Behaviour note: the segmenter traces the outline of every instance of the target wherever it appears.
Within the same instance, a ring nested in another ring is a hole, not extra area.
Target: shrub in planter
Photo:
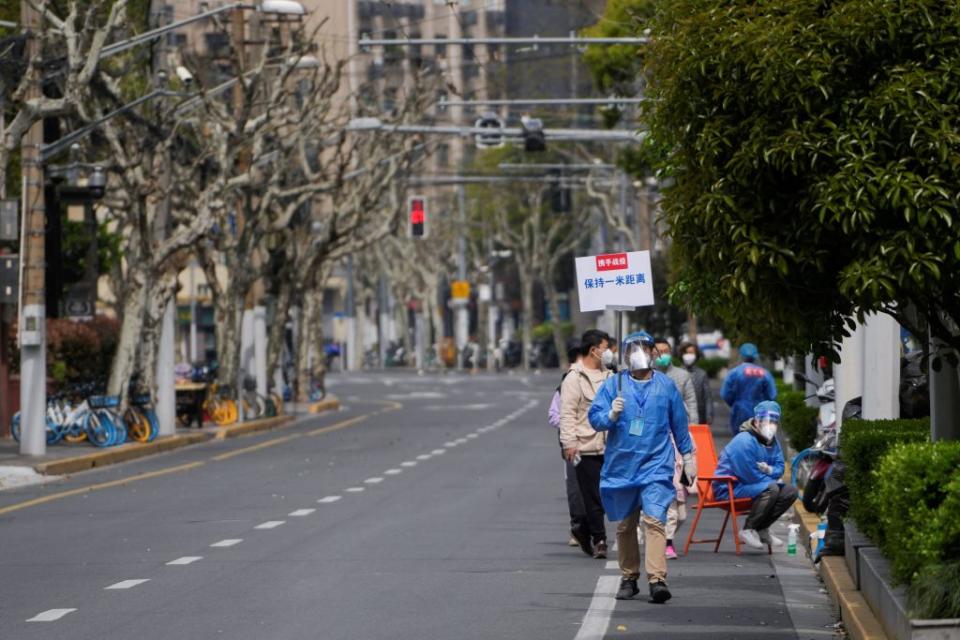
[[[926,568],[940,565],[947,560],[956,560],[960,554],[960,441],[942,441],[934,443],[899,444],[891,447],[878,463],[871,501],[876,507],[875,518],[883,532],[880,547],[886,557],[890,560],[892,577],[899,582],[912,582]]]
[[[806,405],[804,392],[788,389],[782,389],[778,394],[777,399],[781,406],[782,414],[782,421],[781,428],[794,450],[800,451],[813,445],[816,433],[818,410]]]
[[[929,439],[929,419],[911,420],[848,420],[843,423],[840,435],[840,454],[846,466],[845,480],[850,492],[850,515],[856,522],[859,529],[875,543],[883,544],[884,532],[877,519],[878,507],[874,502],[871,493],[877,480],[871,473],[889,448],[898,443],[925,442]]]
[[[960,618],[960,561],[954,561],[923,568],[908,589],[908,603],[910,616],[921,619]]]
[[[696,365],[705,371],[710,379],[715,379],[720,371],[721,370],[729,365],[729,360],[721,357],[709,357],[707,358],[701,358]]]

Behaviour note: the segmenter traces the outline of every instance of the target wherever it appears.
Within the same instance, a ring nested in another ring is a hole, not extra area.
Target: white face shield
[[[624,363],[631,372],[641,372],[651,369],[654,361],[657,356],[657,352],[653,345],[640,340],[625,342],[623,353]]]

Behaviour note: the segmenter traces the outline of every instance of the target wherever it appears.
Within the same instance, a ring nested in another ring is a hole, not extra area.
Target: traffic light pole
[[[466,253],[466,226],[467,222],[466,207],[466,195],[465,186],[461,183],[458,188],[458,254],[457,268],[458,280],[465,281],[467,276]],[[457,366],[459,370],[463,368],[465,351],[469,337],[469,319],[468,300],[457,299],[455,313],[455,339],[458,350]]]

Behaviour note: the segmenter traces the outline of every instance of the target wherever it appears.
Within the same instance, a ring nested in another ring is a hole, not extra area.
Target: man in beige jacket
[[[583,361],[574,365],[563,381],[560,392],[560,439],[566,459],[575,465],[577,481],[584,504],[588,531],[578,529],[572,532],[585,553],[596,558],[607,558],[607,549],[604,511],[600,497],[600,475],[604,459],[605,435],[594,430],[588,419],[588,412],[599,387],[611,374],[609,367],[614,363],[614,356],[610,349],[610,337],[604,331],[589,330],[582,335]]]

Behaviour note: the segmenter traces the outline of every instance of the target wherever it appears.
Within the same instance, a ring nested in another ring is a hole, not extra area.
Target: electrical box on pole
[[[421,195],[416,195],[408,197],[408,236],[415,239],[422,239],[428,237],[427,202],[426,197]]]
[[[521,119],[522,130],[524,143],[524,150],[528,152],[541,152],[546,151],[546,139],[542,121],[540,119],[523,116]]]

